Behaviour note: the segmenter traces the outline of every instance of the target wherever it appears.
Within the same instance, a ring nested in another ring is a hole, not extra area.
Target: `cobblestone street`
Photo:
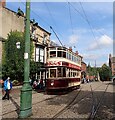
[[[94,82],[90,83],[82,84],[80,89],[77,89],[73,91],[63,95],[48,95],[44,92],[38,93],[35,91],[33,91],[32,98],[32,109],[33,115],[29,117],[32,118],[70,118],[83,119],[87,119],[91,117],[92,116],[91,114],[95,115],[95,118],[106,120],[113,119],[114,116],[113,111],[114,106],[113,101],[113,91],[114,87],[112,83],[110,82]],[[17,89],[13,89],[10,94],[11,97],[9,101],[7,100],[2,101],[2,117],[5,118],[18,118],[20,102],[20,88],[15,88]],[[93,107],[95,111],[96,109],[96,114],[93,113]]]

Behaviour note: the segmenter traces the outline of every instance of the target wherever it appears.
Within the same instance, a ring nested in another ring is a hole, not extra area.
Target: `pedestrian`
[[[35,89],[36,89],[38,84],[38,80],[35,80],[33,83],[32,88]]]
[[[8,77],[4,82],[4,89],[6,93],[5,94],[3,98],[2,99],[2,100],[6,99],[6,96],[9,101],[9,93],[12,88],[12,84],[10,80],[10,77]]]
[[[40,84],[39,82],[40,88],[41,89],[43,89],[43,81],[44,80],[40,79]]]

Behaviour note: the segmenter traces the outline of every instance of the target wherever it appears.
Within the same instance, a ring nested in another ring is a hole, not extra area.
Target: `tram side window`
[[[56,51],[50,51],[50,57],[56,57]]]
[[[66,68],[63,68],[63,77],[66,77]]]
[[[57,77],[66,77],[66,68],[60,67],[61,68],[57,68]]]
[[[71,61],[71,53],[69,53],[69,58]]]
[[[50,69],[50,78],[52,78],[56,77],[56,69]]]
[[[71,77],[71,72],[69,70],[69,77]]]

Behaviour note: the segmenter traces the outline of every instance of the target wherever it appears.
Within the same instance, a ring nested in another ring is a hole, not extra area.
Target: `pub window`
[[[42,49],[40,49],[40,62],[44,62],[44,50]]]
[[[44,62],[44,50],[41,48],[36,47],[36,51],[35,55],[36,53],[35,57],[35,61],[38,62]]]
[[[35,61],[38,62],[39,62],[39,48],[36,48],[36,52],[35,55],[36,53],[35,57]]]

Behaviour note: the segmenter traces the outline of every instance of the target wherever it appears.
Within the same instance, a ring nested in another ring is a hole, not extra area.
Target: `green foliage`
[[[89,76],[94,76],[95,75],[96,77],[97,73],[97,68],[93,67],[92,68],[89,64],[87,67],[87,71]]]
[[[99,71],[100,77],[102,81],[110,80],[111,76],[112,76],[110,67],[105,64],[103,64]]]
[[[33,79],[35,79],[35,74],[38,73],[39,73],[40,69],[40,67],[41,69],[43,65],[41,63],[33,61],[31,61],[30,64],[30,77]]]
[[[5,78],[5,76],[9,76],[13,79],[15,79],[21,82],[22,82],[24,74],[24,56],[25,44],[25,40],[24,33],[16,31],[12,32],[12,30],[9,35],[8,33],[8,37],[4,45],[4,56],[2,69],[2,73]],[[30,56],[32,56],[33,44],[31,44],[30,49],[31,49]],[[20,49],[17,48],[16,45],[17,42],[20,42]]]
[[[15,85],[19,85],[20,84],[18,80],[14,80],[12,81],[13,87]]]

